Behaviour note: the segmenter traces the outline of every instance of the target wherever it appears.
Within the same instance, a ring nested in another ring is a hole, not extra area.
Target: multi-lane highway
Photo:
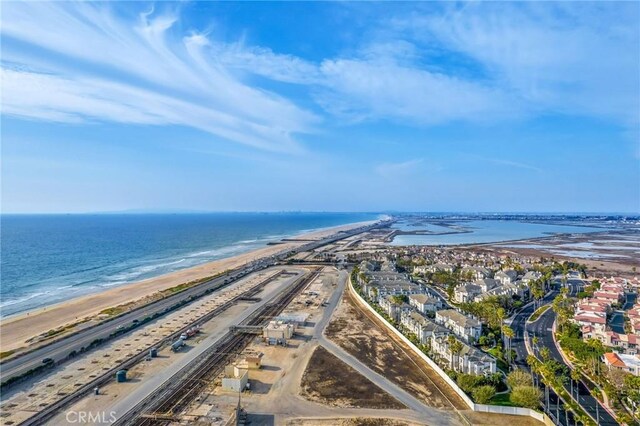
[[[21,375],[32,369],[43,365],[43,359],[50,359],[57,363],[65,361],[71,354],[82,352],[82,348],[89,348],[91,343],[99,339],[107,339],[114,333],[133,326],[138,323],[142,323],[145,318],[152,317],[166,312],[173,307],[192,300],[228,285],[255,269],[251,267],[235,271],[229,275],[213,279],[195,287],[186,290],[120,316],[110,321],[104,322],[15,358],[9,360],[1,364],[2,382]],[[265,267],[271,262],[266,262]]]
[[[245,266],[232,271],[225,275],[208,281],[171,296],[124,314],[114,319],[80,331],[59,340],[3,362],[0,366],[1,383],[6,383],[9,379],[16,378],[35,368],[43,366],[44,359],[50,364],[61,363],[74,354],[79,354],[83,349],[89,348],[92,343],[99,339],[107,339],[120,331],[123,335],[134,328],[135,324],[142,323],[145,318],[156,317],[168,312],[171,308],[194,300],[232,283],[254,271],[261,270],[274,265],[284,260],[291,254],[312,250],[386,224],[378,222],[373,224],[346,231],[342,231],[327,238],[305,244],[281,254],[261,259]]]

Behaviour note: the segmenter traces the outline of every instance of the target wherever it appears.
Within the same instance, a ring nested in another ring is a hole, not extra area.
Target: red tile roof
[[[623,368],[626,367],[625,363],[619,358],[617,354],[613,353],[606,353],[604,354],[605,360],[605,362],[610,365],[615,367],[619,367]]]

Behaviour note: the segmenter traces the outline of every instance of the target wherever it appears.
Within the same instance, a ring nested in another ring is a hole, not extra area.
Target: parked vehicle
[[[171,345],[171,350],[175,352],[176,352],[185,345],[184,341],[183,339],[179,339]]]

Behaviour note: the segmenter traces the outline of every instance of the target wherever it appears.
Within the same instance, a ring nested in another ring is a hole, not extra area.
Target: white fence
[[[377,312],[373,308],[369,303],[362,298],[358,292],[354,290],[350,277],[348,283],[348,290],[355,296],[359,302],[378,318],[385,326],[399,337],[403,341],[421,358],[438,373],[438,374],[461,398],[468,406],[472,411],[500,414],[524,416],[528,416],[540,421],[550,426],[554,424],[549,417],[542,413],[527,408],[507,406],[500,406],[480,404],[475,404],[464,391],[430,358],[418,348],[398,330],[390,324]]]

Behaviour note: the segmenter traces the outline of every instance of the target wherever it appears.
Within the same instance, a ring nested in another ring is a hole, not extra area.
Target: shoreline
[[[268,245],[236,255],[219,259],[143,280],[121,285],[53,304],[13,314],[0,319],[0,339],[3,351],[15,350],[29,345],[28,340],[55,328],[67,326],[89,318],[89,321],[99,315],[101,311],[120,305],[136,302],[141,302],[146,298],[169,288],[192,281],[212,276],[229,269],[234,269],[257,258],[269,256],[305,244],[305,241],[285,241],[281,244]],[[305,239],[320,239],[332,234],[377,222],[373,220],[329,227],[293,234],[285,238],[304,236]]]

